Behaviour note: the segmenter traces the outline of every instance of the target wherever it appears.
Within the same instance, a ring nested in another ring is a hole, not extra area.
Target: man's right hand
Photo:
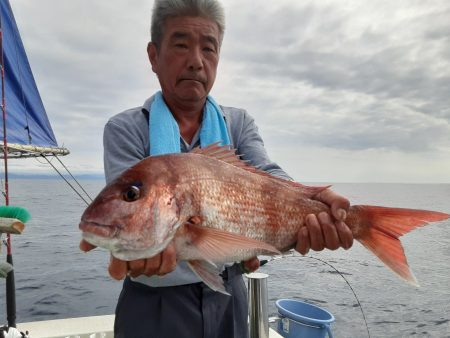
[[[169,244],[165,250],[153,257],[145,259],[141,259],[130,261],[123,261],[111,255],[108,271],[112,278],[119,280],[123,279],[128,275],[135,277],[143,274],[147,276],[158,275],[162,276],[175,270],[177,262],[176,259],[176,252],[173,244]],[[92,250],[97,247],[81,239],[80,245],[80,249],[85,252]]]

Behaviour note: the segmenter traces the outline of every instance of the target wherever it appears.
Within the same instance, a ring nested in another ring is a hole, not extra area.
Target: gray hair
[[[165,21],[169,18],[184,16],[198,16],[207,18],[217,23],[219,31],[219,43],[222,43],[225,27],[225,15],[224,10],[219,1],[215,0],[155,0],[153,10],[151,28],[151,40],[159,47],[162,41],[164,32],[163,32]]]

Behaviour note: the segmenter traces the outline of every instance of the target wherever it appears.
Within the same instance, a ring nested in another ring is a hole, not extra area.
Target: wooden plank
[[[24,222],[23,224],[20,220],[13,218],[6,218],[0,217],[0,233],[18,234],[22,233],[25,227]]]

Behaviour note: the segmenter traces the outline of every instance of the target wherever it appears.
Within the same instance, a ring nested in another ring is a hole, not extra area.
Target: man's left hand
[[[313,214],[306,215],[305,225],[299,230],[296,248],[297,251],[304,255],[308,253],[310,249],[316,251],[320,251],[326,248],[331,250],[335,250],[341,247],[347,250],[353,245],[353,235],[350,229],[344,222],[350,206],[349,200],[341,196],[329,189],[326,189],[313,198],[328,205],[331,211],[331,215],[326,212],[322,212],[317,215]]]

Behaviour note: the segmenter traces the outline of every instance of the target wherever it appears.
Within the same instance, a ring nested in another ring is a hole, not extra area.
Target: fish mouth
[[[110,224],[112,225],[97,223],[98,222],[88,221],[82,220],[79,225],[79,229],[84,233],[88,233],[93,234],[97,236],[110,238],[117,237],[120,231],[120,230],[124,227],[118,224]]]

